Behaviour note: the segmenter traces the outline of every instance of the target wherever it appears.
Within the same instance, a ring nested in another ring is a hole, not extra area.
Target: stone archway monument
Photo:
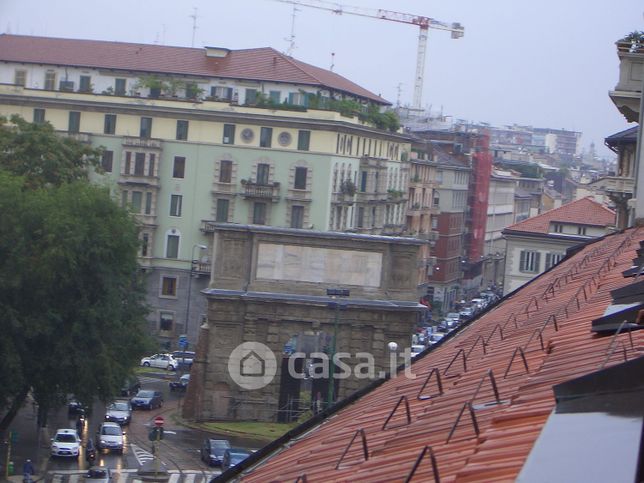
[[[425,241],[411,238],[364,235],[218,223],[214,226],[211,280],[208,289],[202,291],[208,302],[207,320],[201,328],[189,386],[183,409],[184,418],[204,420],[277,420],[285,388],[292,392],[294,382],[309,381],[325,404],[346,397],[404,361],[402,357],[392,357],[390,342],[396,342],[399,351],[410,345],[412,331],[420,313],[425,307],[417,303],[418,252]],[[290,341],[315,340],[318,352],[299,352]],[[327,289],[342,289],[350,290],[350,296],[334,299],[327,295]],[[328,390],[329,372],[335,372],[337,381],[332,391]],[[335,355],[338,361],[324,374],[325,364]]]

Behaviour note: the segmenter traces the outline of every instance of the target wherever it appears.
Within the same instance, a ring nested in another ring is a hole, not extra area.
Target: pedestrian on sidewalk
[[[24,464],[23,467],[23,483],[31,483],[32,481],[32,477],[35,473],[34,467],[30,459],[27,459]]]

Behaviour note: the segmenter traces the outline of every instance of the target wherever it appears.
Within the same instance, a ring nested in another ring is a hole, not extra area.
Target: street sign
[[[164,425],[164,418],[161,416],[156,416],[154,419],[154,424],[158,427],[160,427]]]

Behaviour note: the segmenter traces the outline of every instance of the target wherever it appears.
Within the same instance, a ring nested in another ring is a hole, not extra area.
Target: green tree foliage
[[[0,161],[0,323],[0,350],[3,362],[0,366],[0,432],[7,428],[30,391],[39,405],[40,422],[44,423],[47,411],[62,403],[69,393],[88,404],[95,398],[106,400],[118,392],[126,376],[150,343],[146,333],[142,286],[137,274],[138,229],[131,216],[111,199],[107,189],[90,184],[70,152],[81,153],[85,148],[66,141],[59,144],[45,135],[35,135],[31,142],[41,142],[59,150],[48,153],[52,163],[68,174],[61,179],[60,173],[34,175],[38,182],[26,176],[16,176],[12,171],[35,172],[31,167],[22,168],[4,149]],[[44,148],[11,139],[11,132],[18,138],[30,129],[21,125],[19,130],[2,130],[3,146],[23,145],[25,153],[40,153]]]
[[[28,187],[33,188],[49,185],[57,185],[76,180],[88,180],[88,167],[99,167],[100,151],[70,138],[57,135],[50,123],[31,124],[15,114],[9,121],[5,117],[0,117],[0,167],[18,176],[24,176]]]

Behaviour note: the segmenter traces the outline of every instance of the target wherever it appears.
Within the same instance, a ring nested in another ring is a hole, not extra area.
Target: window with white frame
[[[540,254],[538,251],[524,250],[520,252],[520,264],[519,271],[526,273],[539,273],[540,261]]]
[[[159,312],[159,330],[163,332],[172,332],[174,324],[174,314],[171,312]]]
[[[170,207],[170,216],[179,217],[181,217],[182,209],[182,195],[178,195],[174,194],[172,196],[171,194]]]
[[[162,276],[161,281],[161,297],[177,297],[177,277]]]
[[[25,70],[15,70],[14,84],[18,86],[26,86],[26,81],[27,71]]]
[[[166,258],[173,259],[178,259],[180,240],[180,234],[175,230],[170,231],[172,232],[167,233],[166,240],[166,251],[165,249]]]
[[[546,270],[557,264],[565,257],[565,253],[558,253],[554,252],[556,253],[547,253],[546,255],[545,264],[545,268]]]

